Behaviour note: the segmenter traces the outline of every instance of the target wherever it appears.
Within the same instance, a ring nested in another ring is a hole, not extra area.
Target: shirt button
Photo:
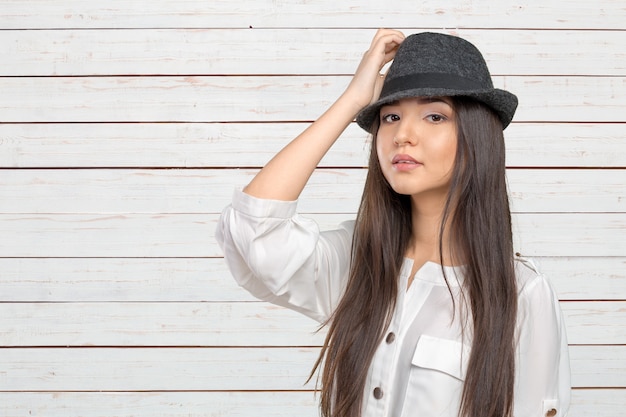
[[[386,338],[386,343],[389,344],[393,343],[395,340],[395,334],[393,332],[389,332]]]
[[[383,392],[381,388],[377,387],[373,390],[373,395],[375,399],[380,400],[383,396]]]
[[[557,415],[557,411],[554,407],[546,412],[546,417],[553,417]]]

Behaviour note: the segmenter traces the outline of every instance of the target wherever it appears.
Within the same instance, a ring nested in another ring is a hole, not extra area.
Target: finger
[[[397,49],[400,44],[404,41],[404,37],[396,33],[388,33],[376,39],[376,41],[371,45],[370,50],[375,51],[380,51],[384,53]]]
[[[359,68],[364,70],[364,69],[369,67],[371,71],[376,71],[380,72],[386,64],[392,60],[397,49],[404,39],[404,35],[400,31],[387,29],[379,29],[375,36],[369,49],[365,53]],[[356,72],[360,72],[358,68]]]
[[[378,38],[371,48],[370,47],[371,52],[383,55],[383,56],[390,55],[394,55],[399,46],[404,40],[404,36],[400,33],[400,34],[393,32],[392,33],[388,33]]]
[[[385,64],[389,62],[394,59],[398,49],[397,47],[385,53],[385,55],[384,60]]]
[[[392,39],[387,43],[385,44],[385,48],[382,52],[383,56],[382,61],[380,68],[382,71],[382,68],[395,58],[396,54],[401,43],[396,39]]]
[[[381,28],[379,29],[378,29],[372,40],[371,45],[372,46],[377,43],[380,39],[384,37],[388,37],[390,35],[394,35],[399,42],[400,43],[404,40],[405,36],[401,31],[390,29]]]

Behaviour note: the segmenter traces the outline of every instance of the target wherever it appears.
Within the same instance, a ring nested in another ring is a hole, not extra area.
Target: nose
[[[407,145],[414,145],[415,141],[411,139],[411,138],[405,135],[399,136],[401,135],[395,135],[393,139],[394,144],[398,146]]]
[[[415,145],[417,142],[417,137],[418,135],[411,123],[405,120],[403,120],[398,123],[398,127],[393,138],[394,144],[398,146],[409,145]]]

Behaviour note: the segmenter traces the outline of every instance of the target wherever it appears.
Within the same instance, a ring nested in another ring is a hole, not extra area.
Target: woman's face
[[[395,192],[417,198],[429,197],[444,198],[447,194],[453,169],[457,144],[457,127],[455,111],[449,98],[408,98],[382,107],[380,111],[380,122],[376,140],[376,146],[379,162],[384,176]]]

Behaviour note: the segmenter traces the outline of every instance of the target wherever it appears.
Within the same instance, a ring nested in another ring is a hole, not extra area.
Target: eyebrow
[[[451,107],[452,107],[451,103],[448,102],[448,101],[441,97],[417,97],[418,101],[423,101],[427,103],[439,103],[437,102],[443,103]]]
[[[426,103],[424,104],[433,103],[442,103],[452,108],[453,108],[453,105],[442,97],[415,97],[412,99],[414,99],[419,103]],[[390,102],[383,105],[381,107],[398,105],[400,100],[397,100]],[[406,98],[409,99],[410,97]]]

